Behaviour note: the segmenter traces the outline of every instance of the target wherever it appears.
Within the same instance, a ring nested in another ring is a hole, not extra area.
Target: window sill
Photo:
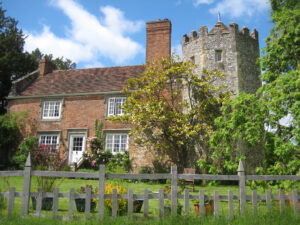
[[[61,118],[56,118],[58,119],[53,118],[55,119],[49,119],[51,118],[47,119],[49,118],[45,119],[40,119],[41,122],[60,122],[61,120]]]

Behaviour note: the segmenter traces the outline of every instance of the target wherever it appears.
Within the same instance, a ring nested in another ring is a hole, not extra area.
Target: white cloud
[[[53,33],[51,31],[49,27],[45,25],[42,34],[37,34],[29,33],[29,37],[26,39],[25,50],[30,51],[38,48],[45,53],[52,53],[56,57],[63,56],[77,62],[87,62],[91,65],[103,65],[98,61],[98,57],[108,58],[117,64],[123,63],[127,60],[134,58],[137,54],[143,52],[142,46],[138,43],[129,38],[126,34],[132,33],[140,31],[144,23],[140,21],[135,22],[127,20],[124,16],[123,12],[110,6],[101,7],[100,10],[103,14],[103,20],[99,21],[96,17],[88,12],[80,5],[72,0],[55,0],[50,3],[63,11],[68,16],[71,21],[71,26],[66,29],[64,38],[58,37]]]
[[[88,50],[89,46],[79,43],[73,41],[68,39],[60,38],[56,36],[51,32],[49,27],[45,25],[43,28],[43,32],[40,34],[34,35],[36,34],[28,34],[25,45],[25,50],[30,51],[34,50],[34,49],[38,48],[44,53],[51,54],[55,57],[59,57],[63,56],[70,59],[75,62],[82,61],[86,61],[90,60],[93,56],[92,52]],[[24,31],[27,33],[29,32]]]
[[[85,68],[90,68],[103,67],[103,64],[101,62],[97,61],[93,61],[90,63],[85,65]]]
[[[201,4],[211,4],[215,1],[213,0],[193,0],[193,4],[196,8],[197,7]]]
[[[263,12],[269,9],[269,1],[267,0],[223,0],[216,4],[216,6],[210,9],[210,13],[215,15],[219,12],[222,14],[227,14],[231,17],[233,18],[237,18],[242,16],[246,16],[249,17],[253,15],[257,12]]]

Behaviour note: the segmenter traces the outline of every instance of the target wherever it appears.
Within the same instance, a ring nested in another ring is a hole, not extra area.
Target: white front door
[[[84,150],[85,150],[85,135],[79,134],[71,134],[70,136],[69,153],[69,164],[71,164],[75,163],[79,164],[82,159]]]

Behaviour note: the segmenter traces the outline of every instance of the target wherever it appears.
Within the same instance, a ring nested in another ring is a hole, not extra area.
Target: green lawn
[[[160,184],[137,182],[128,182],[119,180],[106,180],[106,184],[110,182],[121,184],[128,188],[133,189],[134,194],[143,194],[145,188],[153,192],[158,192],[160,188],[164,188],[167,184]],[[58,182],[59,192],[62,193],[68,193],[71,188],[79,189],[80,187],[91,183],[94,187],[98,187],[98,180],[74,179],[70,179],[66,178],[62,179]],[[233,191],[234,195],[238,195],[238,186],[230,185],[206,186],[195,185],[195,191],[190,194],[198,194],[200,189],[205,190],[205,195],[213,195],[214,190],[218,190],[220,195],[227,195],[229,190]],[[68,210],[69,200],[66,198],[59,198],[59,216],[64,216],[68,215]],[[22,192],[23,186],[23,177],[10,177],[9,182],[10,186],[16,187],[16,192]],[[158,200],[152,198],[149,202],[149,217],[154,216],[155,217],[159,215],[158,206]],[[220,216],[228,216],[228,201],[220,201]],[[21,210],[21,198],[15,198],[15,214],[19,215]],[[31,191],[37,191],[37,186],[36,177],[32,177]],[[259,202],[259,206],[258,210],[261,212],[266,212],[266,207],[264,202]],[[238,216],[239,203],[236,199],[234,202],[234,214]],[[195,216],[194,206],[191,200],[190,203],[190,215]],[[252,212],[251,202],[247,202],[247,208],[248,212]],[[74,216],[84,216],[84,213],[80,213],[75,210],[73,211],[75,212]],[[247,195],[251,195],[251,191],[249,187],[247,187]],[[2,215],[6,215],[6,210],[0,210]],[[34,213],[30,202],[30,214]],[[51,211],[43,211],[43,214],[51,214]],[[92,213],[93,216],[97,216],[97,208],[94,213]],[[260,189],[257,194],[264,194]],[[183,198],[178,201],[183,205]],[[278,208],[278,206],[274,204],[274,208]],[[140,215],[143,215],[143,207],[142,211]],[[190,184],[186,187],[191,188]],[[177,188],[180,190],[180,187]]]
[[[97,217],[89,220],[83,219],[74,219],[70,221],[64,221],[51,218],[52,217],[46,218],[29,217],[21,218],[17,216],[7,217],[0,217],[0,224],[11,225],[24,225],[22,224],[31,225],[94,225],[98,224],[109,225],[131,225],[135,224],[148,225],[188,225],[192,224],[209,225],[293,225],[300,224],[300,217],[295,217],[290,210],[285,210],[282,214],[276,211],[271,214],[267,213],[260,213],[254,216],[248,213],[246,216],[237,216],[233,219],[229,219],[225,217],[214,218],[212,217],[200,217],[188,216],[168,217],[161,219],[151,217],[146,219],[137,215],[132,218],[126,217],[118,217],[115,221],[111,218],[105,218],[101,223]]]

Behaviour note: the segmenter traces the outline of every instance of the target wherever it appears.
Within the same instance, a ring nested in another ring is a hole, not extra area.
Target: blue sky
[[[255,28],[259,31],[260,49],[265,46],[264,40],[268,35],[272,25],[270,17],[270,5],[268,0],[2,0],[2,8],[7,10],[6,15],[10,16],[19,21],[18,27],[22,29],[26,36],[25,50],[30,52],[36,48],[40,49],[43,53],[52,54],[56,57],[64,56],[77,63],[77,68],[100,67],[144,64],[145,60],[146,34],[145,22],[167,18],[172,21],[172,47],[177,53],[181,53],[181,42],[182,36],[204,25],[210,30],[217,21],[220,10],[222,22],[228,26],[230,22],[238,23],[240,29],[246,25],[251,31]]]

